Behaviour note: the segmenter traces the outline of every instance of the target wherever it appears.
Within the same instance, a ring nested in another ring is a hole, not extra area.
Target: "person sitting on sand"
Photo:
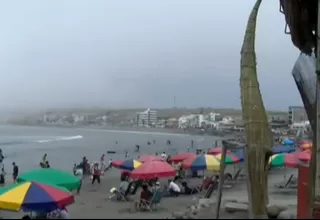
[[[170,180],[169,178],[168,182],[169,184],[168,188],[170,195],[177,196],[181,193],[181,191],[180,187],[176,184],[174,180]]]
[[[183,181],[185,182],[182,182],[181,184],[183,188],[182,193],[188,195],[194,194],[198,193],[200,189],[196,187],[197,188],[192,188],[188,186],[187,182]]]
[[[142,190],[140,194],[140,199],[137,203],[136,201],[136,208],[137,210],[141,209],[145,209],[146,208],[145,206],[150,204],[150,201],[153,195],[153,193],[149,190],[148,185],[144,184],[142,186]]]

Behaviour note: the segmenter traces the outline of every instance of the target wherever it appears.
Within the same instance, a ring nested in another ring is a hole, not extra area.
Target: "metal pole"
[[[220,162],[220,172],[219,179],[218,190],[217,201],[215,213],[215,219],[219,219],[220,214],[220,210],[222,197],[222,193],[224,181],[224,177],[225,163],[227,148],[227,147],[224,141],[222,143],[222,154]]]

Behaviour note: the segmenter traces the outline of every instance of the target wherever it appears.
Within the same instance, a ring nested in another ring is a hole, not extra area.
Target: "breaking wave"
[[[81,139],[84,137],[80,135],[75,135],[77,136],[64,136],[54,137],[49,139],[39,140],[33,141],[36,143],[47,143],[57,141],[65,141],[74,140]]]

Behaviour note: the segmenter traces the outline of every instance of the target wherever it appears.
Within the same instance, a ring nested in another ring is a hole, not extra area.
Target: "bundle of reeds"
[[[291,38],[294,45],[304,53],[310,55],[314,49],[316,44],[316,36],[315,34],[317,26],[317,8],[318,0],[280,0],[280,11],[284,13],[286,22],[290,30]]]
[[[241,52],[241,74],[240,79],[241,95],[242,115],[244,123],[247,146],[248,170],[249,185],[250,185],[249,193],[251,203],[253,218],[266,218],[266,208],[268,201],[268,167],[268,162],[271,155],[272,137],[265,108],[262,100],[257,76],[255,46],[255,36],[257,15],[262,0],[257,0],[253,8],[249,17]]]

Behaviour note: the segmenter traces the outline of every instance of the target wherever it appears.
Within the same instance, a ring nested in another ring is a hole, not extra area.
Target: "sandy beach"
[[[175,134],[134,132],[112,131],[80,129],[42,128],[11,127],[0,127],[0,141],[3,141],[1,146],[6,157],[4,162],[8,171],[7,184],[11,181],[10,174],[11,168],[10,166],[13,161],[17,162],[22,173],[38,166],[40,159],[44,153],[48,153],[48,158],[53,168],[63,169],[71,172],[72,164],[79,161],[83,156],[87,156],[90,161],[99,160],[99,156],[109,150],[116,150],[117,154],[106,155],[106,160],[113,159],[124,159],[124,152],[129,151],[130,157],[135,158],[139,155],[165,151],[170,153],[183,152],[192,139],[196,140],[196,148],[206,149],[211,147],[215,137],[201,137]],[[159,211],[141,213],[132,211],[133,202],[117,202],[109,200],[111,187],[118,187],[120,183],[120,170],[114,168],[104,174],[101,184],[92,185],[89,178],[84,180],[80,195],[75,195],[75,203],[67,208],[71,218],[165,218],[171,218],[172,212],[185,210],[187,206],[196,204],[197,200],[197,196],[188,196],[182,195],[176,198],[166,197],[162,199]],[[270,171],[269,185],[270,203],[284,204],[296,206],[296,190],[278,189],[273,186],[284,181],[284,174],[296,173],[294,169],[287,170],[283,169]],[[223,200],[234,199],[242,201],[247,201],[247,190],[244,180],[239,180],[234,188],[224,190]],[[201,218],[212,218],[213,213],[213,209],[201,213]],[[15,217],[22,216],[22,213],[17,213],[1,212],[4,217]],[[136,143],[141,145],[141,152],[138,154],[133,152],[133,147]],[[238,218],[229,214],[223,213],[221,217],[230,218]],[[156,144],[147,146],[146,141],[156,140]],[[165,141],[169,139],[173,142],[172,146],[166,146]],[[216,192],[213,192],[211,199],[216,199]],[[131,200],[136,200],[139,194],[138,192]],[[233,166],[229,166],[227,170],[233,170]],[[201,179],[197,180],[192,180],[201,184]],[[119,144],[114,144],[117,139]]]

